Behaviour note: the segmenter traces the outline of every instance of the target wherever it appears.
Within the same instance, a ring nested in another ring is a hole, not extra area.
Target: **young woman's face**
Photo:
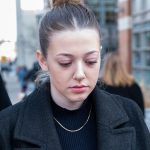
[[[79,105],[83,103],[83,102],[88,96],[91,92],[95,86],[98,78],[100,65],[100,41],[98,32],[95,31],[97,30],[91,29],[83,29],[81,30],[77,30],[60,32],[54,35],[51,40],[48,50],[47,58],[46,63],[48,71],[50,75],[50,79],[51,89],[52,96],[58,105],[62,105],[64,107],[68,107],[72,105]]]

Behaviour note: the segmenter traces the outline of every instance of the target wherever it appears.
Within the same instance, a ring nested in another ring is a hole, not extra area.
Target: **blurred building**
[[[131,74],[132,70],[132,64],[131,62],[132,58],[132,54],[131,56],[132,52],[131,44],[132,38],[132,25],[131,8],[131,1],[133,0],[118,0],[118,49],[120,53],[122,61],[122,62],[126,67],[129,73],[130,72]]]
[[[36,60],[35,55],[36,50],[39,49],[38,34],[38,28],[41,17],[42,17],[47,9],[48,8],[50,7],[50,1],[48,0],[38,0],[39,4],[40,3],[45,5],[43,7],[34,9],[24,10],[21,7],[21,0],[16,0],[16,5],[17,23],[17,42],[16,47],[18,55],[17,62],[18,65],[24,65],[28,67],[26,68],[31,68]],[[33,2],[32,0],[33,6],[37,1],[35,0]],[[32,6],[31,7],[32,9]]]
[[[134,75],[136,79],[139,83],[143,83],[146,87],[150,86],[150,1],[148,0],[143,0],[145,1],[139,0],[85,0],[85,3],[93,10],[96,15],[99,22],[100,22],[102,37],[102,44],[105,52],[115,50],[118,48],[120,50],[122,54],[123,60],[129,71],[129,72],[133,72]]]
[[[116,50],[118,46],[118,39],[117,22],[117,15],[118,11],[117,6],[117,0],[85,0],[85,2],[94,12],[97,17],[98,20],[100,24],[102,37],[102,42],[103,50],[104,52]]]
[[[132,26],[132,57],[133,71],[134,75],[138,81],[143,83],[145,86],[150,87],[150,0],[143,0],[145,1],[139,0],[132,0],[132,21],[133,19]]]
[[[26,68],[31,68],[33,63],[34,61],[35,63],[35,52],[38,48],[38,30],[38,26],[36,18],[36,12],[31,10],[25,10],[21,9],[21,0],[16,0],[16,5],[17,23],[17,40],[16,44],[17,54],[17,65],[20,66],[24,65],[28,67]]]

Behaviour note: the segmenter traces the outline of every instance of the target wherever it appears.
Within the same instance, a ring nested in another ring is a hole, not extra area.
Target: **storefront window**
[[[150,31],[146,32],[144,34],[144,39],[145,43],[144,41],[146,47],[150,47]]]
[[[136,0],[134,0],[130,1],[132,2],[132,14],[136,13],[136,6],[137,8],[136,4]]]
[[[139,33],[137,33],[133,35],[134,41],[134,47],[139,48],[141,45],[141,37]]]
[[[146,56],[144,56],[145,60],[145,65],[149,67],[150,67],[150,51],[147,52],[146,51],[144,55]],[[149,75],[150,77],[150,74]]]
[[[141,83],[142,79],[142,74],[141,70],[135,69],[133,70],[133,74],[137,82]]]
[[[146,6],[146,0],[142,1],[144,0],[140,0],[141,5],[140,3],[141,9],[141,10],[145,10]]]
[[[144,83],[149,86],[150,86],[150,69],[149,71],[145,71],[144,74]]]
[[[133,51],[133,64],[134,66],[141,65],[141,53],[139,51],[135,51],[134,53]]]

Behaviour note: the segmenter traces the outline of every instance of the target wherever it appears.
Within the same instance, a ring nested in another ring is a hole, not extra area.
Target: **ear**
[[[36,57],[38,61],[40,66],[41,66],[42,70],[47,71],[48,71],[48,68],[46,58],[45,58],[40,50],[37,50],[36,53]]]

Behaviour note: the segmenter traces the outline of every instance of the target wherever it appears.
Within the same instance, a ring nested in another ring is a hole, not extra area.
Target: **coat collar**
[[[20,113],[18,121],[16,126],[15,133],[15,139],[17,139],[31,143],[37,145],[39,145],[40,148],[41,146],[43,150],[47,149],[51,150],[52,149],[57,150],[61,150],[61,148],[58,137],[55,127],[54,122],[52,116],[52,110],[50,106],[50,100],[49,89],[46,87],[44,86],[36,90],[24,101],[24,106]],[[51,144],[46,144],[49,143]]]
[[[118,101],[120,101],[119,97],[117,97],[106,92],[102,91],[97,87],[96,87],[91,96],[94,101],[96,113],[97,129],[97,136],[98,134],[97,140],[98,146],[98,150],[104,150],[108,149],[115,150],[129,150],[134,149],[135,143],[135,141],[133,141],[135,137],[135,131],[133,127],[124,127],[123,125],[127,123],[129,120],[129,118],[123,107]]]
[[[112,129],[128,121],[129,119],[126,113],[119,103],[117,103],[117,101],[115,97],[110,94],[106,93],[108,92],[101,91],[97,86],[91,95],[90,95],[91,97],[94,101],[97,117],[97,123],[103,126],[106,126]]]
[[[15,132],[14,137],[15,135],[15,139],[17,139],[38,145],[44,150],[49,150],[53,149],[57,150],[61,150],[61,148],[56,130],[52,116],[52,113],[50,103],[50,98],[49,91],[50,90],[45,87],[41,87],[43,88],[38,89],[27,98],[24,103],[24,107],[22,108],[16,125]],[[101,91],[96,87],[90,96],[91,99],[94,100],[95,107],[96,113],[97,124],[98,144],[99,149],[103,150],[103,149],[107,148],[111,149],[112,144],[110,144],[114,139],[115,138],[118,142],[127,139],[131,139],[131,129],[124,129],[124,131],[120,130],[115,130],[116,127],[121,125],[129,120],[128,116],[122,108],[116,102],[112,100],[114,98],[110,96],[110,95],[103,92],[99,92]],[[119,146],[118,149],[117,148],[114,150],[125,150],[125,149],[119,149]],[[127,133],[123,136],[121,136],[123,132]],[[119,135],[120,132],[120,137]],[[117,134],[118,136],[115,135]],[[124,137],[123,139],[121,138]]]

